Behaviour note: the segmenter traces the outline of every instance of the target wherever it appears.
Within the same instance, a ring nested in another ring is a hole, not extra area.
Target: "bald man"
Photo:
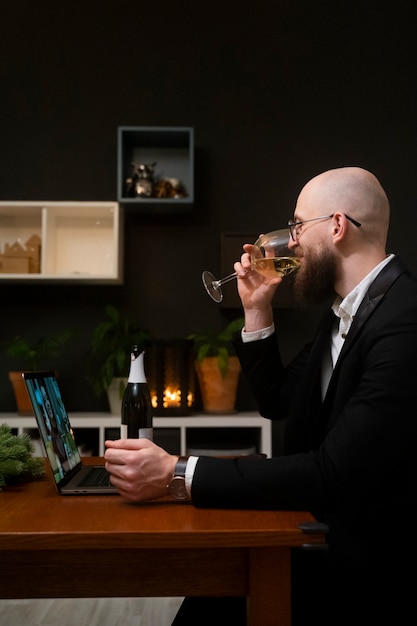
[[[147,440],[123,440],[107,443],[106,464],[114,483],[124,497],[138,501],[167,495],[189,498],[196,507],[309,510],[327,526],[328,550],[320,552],[294,551],[292,563],[292,625],[303,626],[308,623],[334,626],[376,623],[380,620],[402,624],[410,607],[409,576],[403,560],[413,561],[415,550],[411,531],[416,500],[415,467],[417,384],[417,283],[398,256],[385,252],[391,207],[383,187],[373,174],[357,166],[328,170],[309,181],[299,193],[293,218],[289,222],[289,243],[302,262],[294,277],[294,294],[300,306],[331,301],[314,338],[288,366],[284,365],[279,352],[279,315],[275,321],[271,301],[283,278],[267,279],[250,269],[250,244],[245,245],[241,260],[235,264],[239,292],[245,316],[245,327],[234,344],[261,415],[272,420],[285,419],[285,454],[256,462],[247,459],[183,458],[174,457]],[[243,599],[185,599],[174,622],[175,626],[190,624],[245,624],[245,609]],[[234,615],[230,621],[220,621],[228,610]]]

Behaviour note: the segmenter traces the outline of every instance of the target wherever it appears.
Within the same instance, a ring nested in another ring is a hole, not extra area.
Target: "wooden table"
[[[314,517],[305,512],[196,509],[191,503],[177,503],[168,499],[144,504],[132,504],[117,496],[59,496],[48,473],[46,478],[32,483],[6,488],[0,495],[0,598],[119,597],[149,597],[197,595],[226,596],[248,596],[248,622],[249,626],[290,625],[290,552],[292,547],[323,544],[326,539],[321,529],[311,534],[300,529],[298,525],[314,523]]]

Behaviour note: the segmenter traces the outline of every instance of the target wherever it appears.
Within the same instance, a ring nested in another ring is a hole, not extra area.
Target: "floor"
[[[94,598],[92,599],[61,599],[57,600],[47,599],[25,600],[0,600],[0,626],[144,626],[170,626],[183,598]]]

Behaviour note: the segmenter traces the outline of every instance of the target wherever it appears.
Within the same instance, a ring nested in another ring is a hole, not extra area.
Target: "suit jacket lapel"
[[[370,286],[356,314],[341,351],[339,358],[343,357],[354,341],[357,335],[369,317],[381,301],[388,290],[398,277],[407,270],[405,265],[400,257],[394,257],[391,262],[382,269]]]

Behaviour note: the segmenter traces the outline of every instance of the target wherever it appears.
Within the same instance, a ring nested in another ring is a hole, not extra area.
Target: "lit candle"
[[[159,399],[157,394],[154,389],[151,392],[151,404],[154,409],[163,408],[181,408],[181,401],[182,393],[180,389],[174,389],[171,387],[167,387],[163,393],[162,404],[161,402],[162,407],[159,407]],[[189,390],[186,397],[187,399],[187,407],[192,407],[194,402],[194,394]]]
[[[169,387],[165,389],[163,399],[163,408],[174,407],[181,407],[181,389],[173,389]]]

